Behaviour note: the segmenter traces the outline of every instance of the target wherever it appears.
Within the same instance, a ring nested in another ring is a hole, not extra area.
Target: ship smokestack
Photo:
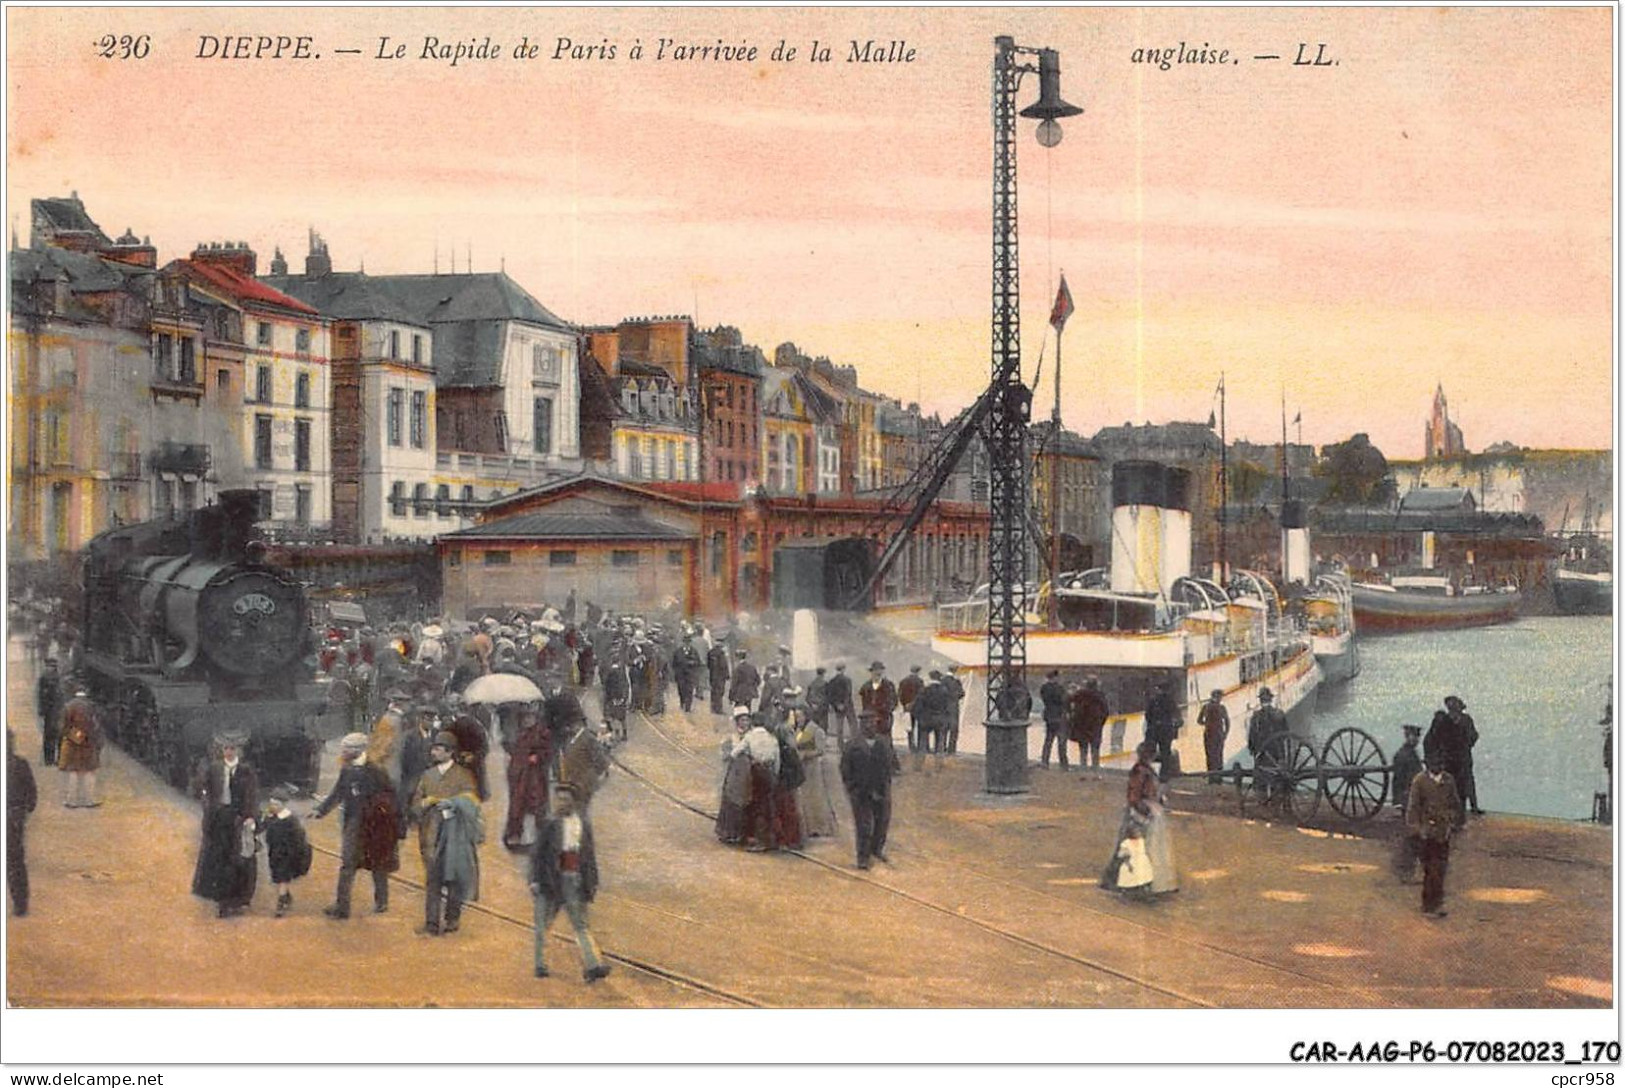
[[[1190,506],[1190,474],[1186,470],[1149,461],[1119,461],[1113,468],[1113,488],[1111,588],[1116,592],[1168,595],[1175,581],[1190,574],[1192,529]]]
[[[1294,583],[1308,584],[1311,573],[1311,553],[1306,504],[1300,500],[1287,500],[1283,502],[1280,521],[1282,534],[1281,548],[1283,585]]]

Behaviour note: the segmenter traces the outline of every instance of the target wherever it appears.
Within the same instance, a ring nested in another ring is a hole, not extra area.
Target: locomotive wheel
[[[1350,820],[1367,820],[1380,812],[1389,794],[1391,775],[1381,748],[1371,736],[1358,728],[1346,727],[1333,733],[1326,743],[1322,758],[1325,773],[1327,798],[1336,811]]]

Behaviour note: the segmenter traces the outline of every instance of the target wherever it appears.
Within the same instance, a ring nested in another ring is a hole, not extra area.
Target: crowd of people
[[[615,614],[589,605],[578,618],[573,594],[563,607],[486,616],[478,621],[323,626],[313,630],[314,668],[346,733],[338,743],[336,776],[307,818],[340,813],[340,866],[327,918],[349,919],[357,870],[371,873],[374,913],[390,910],[390,875],[400,868],[400,844],[415,834],[425,885],[423,935],[457,933],[466,903],[477,900],[491,789],[487,766],[497,747],[506,756],[507,809],[501,821],[501,845],[526,855],[536,923],[535,974],[548,976],[542,938],[560,910],[571,919],[588,982],[609,973],[588,925],[587,910],[600,882],[591,822],[591,800],[610,768],[609,750],[629,739],[639,715],[664,715],[672,689],[684,714],[706,707],[733,726],[719,746],[722,766],[715,834],[722,843],[756,852],[796,848],[841,834],[836,791],[845,792],[857,868],[886,861],[894,779],[904,770],[892,733],[902,723],[913,772],[927,775],[956,753],[964,687],[955,671],[912,666],[897,684],[877,659],[859,684],[839,659],[797,684],[790,647],[780,646],[759,669],[742,630],[720,633],[681,618]],[[255,770],[243,757],[251,742],[227,724],[192,777],[190,790],[203,809],[193,890],[226,919],[249,909],[264,852],[278,916],[295,911],[294,887],[311,869],[313,851],[288,786],[277,785],[263,798]],[[1423,868],[1423,910],[1440,918],[1450,839],[1479,808],[1472,759],[1479,733],[1461,698],[1451,695],[1426,732],[1410,724],[1393,762],[1393,800],[1408,821],[1395,864],[1402,881]],[[1182,718],[1166,683],[1151,692],[1114,845],[1100,884],[1138,898],[1160,897],[1179,888],[1165,787],[1179,772],[1176,744]],[[102,738],[98,714],[76,672],[78,641],[58,602],[35,601],[26,617],[26,643],[39,668],[35,691],[44,763],[64,771],[66,807],[94,808]],[[1080,766],[1099,769],[1102,732],[1112,712],[1096,676],[1068,683],[1053,669],[1039,688],[1045,769],[1056,747],[1064,770],[1075,742]],[[8,730],[8,878],[16,914],[27,913],[28,893],[22,828],[38,797],[32,774]],[[1231,722],[1218,690],[1198,710],[1209,781],[1218,781]],[[1256,758],[1290,727],[1266,687],[1247,723],[1247,745]],[[581,696],[595,686],[601,715],[590,721]]]

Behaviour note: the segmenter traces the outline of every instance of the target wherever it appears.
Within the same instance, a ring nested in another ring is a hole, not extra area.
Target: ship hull
[[[1360,670],[1359,658],[1352,631],[1334,636],[1315,636],[1312,640],[1313,651],[1321,670],[1323,683],[1328,684],[1347,682],[1357,676]]]
[[[1613,585],[1612,576],[1607,574],[1588,574],[1559,569],[1553,585],[1555,605],[1559,611],[1565,614],[1594,615],[1607,615],[1613,613]]]
[[[1027,640],[1027,678],[1034,695],[1034,709],[1027,740],[1030,760],[1041,760],[1044,730],[1037,689],[1052,668],[1066,684],[1092,677],[1099,680],[1112,713],[1102,733],[1102,762],[1126,766],[1145,732],[1144,705],[1157,684],[1168,681],[1181,710],[1182,725],[1176,744],[1182,769],[1188,772],[1206,769],[1203,729],[1196,721],[1202,703],[1217,689],[1232,721],[1223,751],[1225,767],[1246,750],[1247,721],[1260,704],[1260,689],[1268,687],[1296,733],[1306,730],[1322,675],[1314,655],[1305,643],[1276,654],[1227,655],[1186,664],[1183,641],[1176,635],[1135,635],[1071,632],[1029,632]],[[986,642],[973,635],[938,635],[932,649],[958,663],[968,693],[961,706],[960,751],[985,753]]]
[[[1356,584],[1353,588],[1353,600],[1356,622],[1360,630],[1367,633],[1386,633],[1484,626],[1508,622],[1516,617],[1521,599],[1519,592],[1493,592],[1460,596],[1440,596],[1373,589]]]

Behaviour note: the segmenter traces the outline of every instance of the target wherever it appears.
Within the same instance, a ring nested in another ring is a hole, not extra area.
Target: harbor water
[[[1589,819],[1594,794],[1609,786],[1603,762],[1603,715],[1613,663],[1613,618],[1609,616],[1526,617],[1504,625],[1473,629],[1365,637],[1358,638],[1362,673],[1348,684],[1323,686],[1310,729],[1322,740],[1343,726],[1356,726],[1374,735],[1389,760],[1402,741],[1404,723],[1427,727],[1448,694],[1462,697],[1481,734],[1473,760],[1480,804],[1487,810],[1571,819]]]

